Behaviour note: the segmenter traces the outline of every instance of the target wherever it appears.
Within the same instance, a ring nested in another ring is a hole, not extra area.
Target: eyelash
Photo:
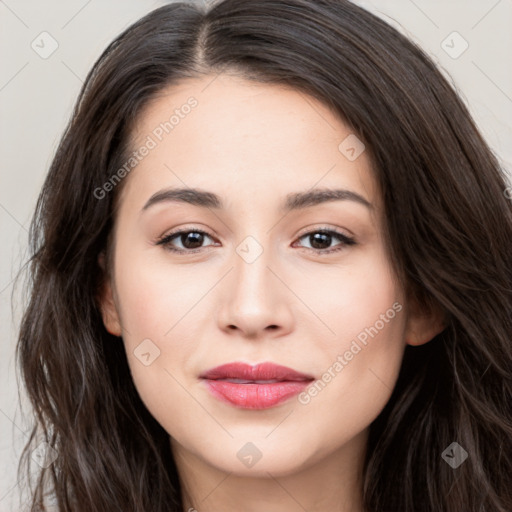
[[[303,247],[305,249],[319,255],[325,255],[343,250],[347,246],[356,245],[355,239],[333,229],[323,228],[319,228],[303,234],[298,239],[298,240],[311,235],[320,233],[321,234],[333,235],[342,242],[334,248],[328,249],[318,249]],[[171,241],[181,235],[191,233],[198,233],[202,235],[205,235],[213,239],[214,237],[207,232],[200,229],[190,229],[181,230],[165,235],[157,240],[156,245],[162,245],[165,249],[177,254],[191,254],[199,252],[205,248],[187,249],[178,249],[171,246]]]

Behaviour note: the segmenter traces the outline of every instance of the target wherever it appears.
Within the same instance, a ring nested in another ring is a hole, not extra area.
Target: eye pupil
[[[323,233],[316,233],[312,235],[310,235],[311,245],[313,248],[318,249],[324,249],[329,247],[331,242],[331,235]],[[326,245],[326,247],[322,246],[322,244]]]
[[[184,247],[191,249],[197,248],[202,246],[203,242],[204,235],[202,233],[194,232],[189,232],[181,235],[181,241]],[[193,242],[190,246],[189,241]]]

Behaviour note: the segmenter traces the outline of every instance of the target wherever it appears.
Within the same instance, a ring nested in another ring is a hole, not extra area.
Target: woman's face
[[[289,474],[348,448],[356,439],[363,440],[368,427],[387,403],[397,378],[405,345],[427,341],[436,333],[434,324],[413,317],[391,268],[383,235],[383,207],[364,146],[323,103],[296,91],[224,75],[186,80],[157,97],[141,114],[132,138],[134,158],[118,176],[126,180],[116,215],[112,281],[105,287],[101,309],[107,330],[122,337],[136,388],[150,412],[171,436],[173,449],[200,459],[207,465],[238,474]],[[229,363],[271,363],[292,369],[298,374],[221,372],[210,379],[202,378],[208,370]],[[178,230],[189,234],[171,237]],[[183,188],[197,191],[175,193]]]

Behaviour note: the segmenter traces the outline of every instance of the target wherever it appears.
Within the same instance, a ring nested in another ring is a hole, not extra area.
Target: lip
[[[245,363],[235,362],[222,365],[211,369],[200,375],[206,386],[213,396],[222,401],[243,409],[264,409],[276,406],[302,391],[314,380],[313,376],[299,372],[287,367],[267,362],[252,366]]]

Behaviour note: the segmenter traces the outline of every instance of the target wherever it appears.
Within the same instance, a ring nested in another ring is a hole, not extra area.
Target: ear
[[[433,304],[420,306],[416,301],[411,301],[408,317],[406,325],[405,336],[406,343],[413,346],[417,346],[422,345],[430,341],[446,328],[446,323],[445,316],[439,307]]]
[[[119,315],[115,304],[111,281],[107,276],[104,252],[101,252],[98,257],[98,263],[103,272],[103,277],[98,294],[98,300],[105,328],[111,334],[119,337],[122,333],[121,325]]]

